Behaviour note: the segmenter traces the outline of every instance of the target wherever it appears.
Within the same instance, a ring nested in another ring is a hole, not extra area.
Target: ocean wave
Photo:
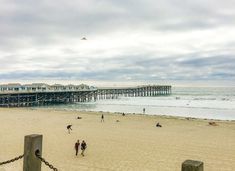
[[[195,98],[192,100],[217,100],[217,98]]]
[[[131,106],[133,107],[142,106],[146,108],[146,107],[159,108],[157,107],[172,108],[185,108],[200,109],[209,109],[224,110],[234,110],[235,108],[230,108],[216,107],[196,106],[185,106],[169,105],[154,105],[138,104],[111,104],[105,103],[107,104],[86,104],[85,103],[86,107],[91,107],[92,105],[94,109],[95,107],[95,105],[108,106]],[[78,104],[76,105],[82,106],[85,104]]]

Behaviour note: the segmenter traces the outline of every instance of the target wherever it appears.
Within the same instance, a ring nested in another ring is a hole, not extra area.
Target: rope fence
[[[58,171],[58,169],[56,168],[51,164],[45,160],[45,159],[40,156],[40,152],[41,151],[37,150],[35,152],[36,157],[47,166],[51,169],[55,171]]]
[[[41,156],[42,148],[42,135],[32,134],[33,135],[29,135],[25,136],[24,147],[24,154],[19,156],[12,159],[1,162],[0,161],[0,166],[3,165],[12,163],[21,159],[24,158],[23,165],[23,171],[41,171],[41,163],[43,163],[47,166],[52,170],[54,171],[58,171],[59,170],[47,161]],[[203,164],[204,166],[203,162],[199,161],[189,160],[187,160],[183,162],[181,167],[181,171],[204,171]]]
[[[0,162],[0,167],[2,165],[11,163],[23,158],[24,156],[25,155],[21,155],[19,156],[14,158],[3,162]]]

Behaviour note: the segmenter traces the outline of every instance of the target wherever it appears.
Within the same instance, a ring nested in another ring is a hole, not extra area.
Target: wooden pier
[[[97,100],[104,99],[112,99],[116,98],[120,96],[129,97],[140,97],[153,96],[157,96],[170,95],[171,93],[171,86],[155,85],[150,85],[146,86],[131,87],[121,88],[99,88],[96,93],[98,94],[95,96]]]
[[[117,98],[121,96],[128,97],[134,97],[157,96],[163,96],[171,94],[171,86],[165,85],[153,85],[132,87],[118,88],[99,88],[84,86],[81,89],[77,87],[71,86],[64,86],[58,85],[55,87],[54,85],[53,89],[44,86],[44,89],[38,87],[34,89],[27,90],[21,87],[23,89],[15,88],[8,90],[0,91],[0,107],[20,107],[37,106],[41,106],[53,104],[67,103],[84,102],[100,100],[105,99],[113,99]]]

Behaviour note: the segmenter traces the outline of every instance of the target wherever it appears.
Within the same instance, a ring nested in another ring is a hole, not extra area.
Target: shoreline
[[[234,120],[224,119],[217,119],[203,118],[191,117],[181,116],[169,115],[154,114],[150,114],[144,113],[146,114],[141,113],[137,113],[119,112],[115,112],[101,111],[83,110],[78,110],[57,108],[51,108],[44,107],[36,108],[38,107],[33,108],[31,107],[29,108],[21,108],[23,109],[40,110],[49,110],[60,111],[77,112],[94,113],[102,113],[113,114],[122,115],[120,114],[124,113],[128,115],[146,116],[154,117],[155,116],[161,118],[167,118],[178,119],[195,120],[204,121],[202,120],[209,121],[227,122],[235,122],[235,118]],[[15,109],[19,109],[17,108],[12,108]]]

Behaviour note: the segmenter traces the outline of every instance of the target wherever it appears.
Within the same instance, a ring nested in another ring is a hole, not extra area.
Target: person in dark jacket
[[[69,134],[70,134],[70,130],[72,130],[72,127],[71,129],[72,125],[68,125],[67,128]]]
[[[104,115],[102,114],[101,118],[101,122],[104,122]]]
[[[78,139],[76,143],[75,144],[76,157],[78,154],[78,150],[79,152],[80,143]]]
[[[143,114],[145,114],[146,109],[144,107],[143,110]]]
[[[81,148],[82,152],[81,155],[84,156],[84,152],[87,147],[87,145],[85,141],[83,140],[81,144]]]

